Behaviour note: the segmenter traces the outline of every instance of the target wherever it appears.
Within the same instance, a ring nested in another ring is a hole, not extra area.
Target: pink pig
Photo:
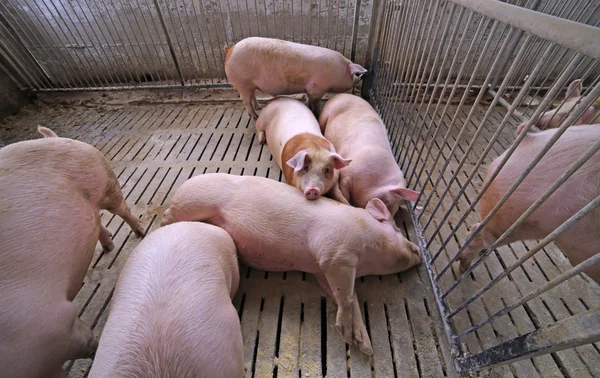
[[[244,39],[230,47],[225,46],[225,71],[228,79],[234,87],[238,90],[248,114],[254,119],[258,117],[254,108],[260,108],[254,94],[257,89],[272,96],[306,93],[312,110],[316,113],[321,99],[327,92],[343,92],[353,88],[362,78],[366,74],[367,70],[358,64],[353,63],[338,52],[320,47],[290,42],[277,39],[251,37]]]
[[[364,208],[371,199],[378,198],[384,203],[393,217],[405,200],[415,201],[420,193],[406,188],[406,183],[403,174],[395,160],[390,147],[385,126],[376,111],[362,98],[349,94],[338,94],[325,103],[319,119],[319,123],[325,136],[342,156],[352,156],[352,164],[340,171],[340,190],[352,205]]]
[[[336,327],[346,342],[357,344],[364,353],[372,354],[371,343],[362,319],[354,287],[355,279],[364,275],[397,273],[418,264],[420,260],[418,247],[403,237],[395,225],[387,209],[379,199],[373,199],[367,204],[366,210],[344,205],[327,198],[308,202],[298,190],[280,182],[260,177],[232,175],[217,173],[193,177],[184,183],[176,192],[162,220],[163,225],[181,221],[205,221],[225,229],[235,241],[239,256],[244,263],[258,269],[273,271],[298,270],[314,274],[323,288],[337,303]]]
[[[239,277],[236,249],[232,238],[222,229],[208,224],[197,222],[182,222],[161,228],[150,234],[132,251],[119,278],[111,304],[109,317],[100,339],[98,350],[90,374],[91,378],[106,377],[244,377],[243,345],[239,317],[231,301],[238,287]]]
[[[338,183],[339,170],[347,166],[352,161],[337,154],[332,144],[322,136],[317,120],[307,107],[299,101],[291,98],[280,97],[269,101],[256,122],[256,129],[258,133],[258,139],[261,144],[267,141],[269,149],[277,164],[282,170],[287,183],[300,189],[308,200],[317,200],[321,194],[328,194],[332,198],[348,205],[348,203],[340,191]]]
[[[113,244],[109,231],[100,224],[99,209],[105,209],[122,217],[139,236],[145,234],[138,219],[132,214],[123,197],[117,178],[104,157],[97,149],[85,143],[70,139],[57,137],[49,128],[37,128],[46,138],[21,142],[6,146],[0,150],[0,210],[0,335],[0,370],[5,377],[67,377],[61,365],[67,360],[88,357],[94,352],[97,345],[90,328],[77,317],[77,307],[71,302],[81,287],[99,238],[105,250],[112,250]]]
[[[489,247],[590,147],[600,139],[600,125],[571,126],[556,142],[459,257],[461,271],[464,272],[479,253]],[[502,246],[521,240],[542,239],[600,194],[600,154],[596,153],[550,196],[546,201],[503,241]],[[517,179],[531,161],[543,148],[557,130],[548,130],[537,133],[528,133],[482,197],[480,205],[480,218],[484,219]],[[555,239],[556,245],[560,247],[573,265],[579,264],[597,253],[600,242],[600,209],[596,209]],[[587,274],[595,280],[600,282],[600,265],[588,269]],[[487,169],[486,182],[499,164],[503,155],[493,161]],[[468,238],[479,223],[470,226]]]
[[[569,85],[565,98],[566,100],[562,107],[544,113],[538,120],[536,125],[541,129],[558,128],[568,114],[577,104],[581,100],[582,84],[582,79],[577,79]],[[600,121],[600,97],[592,104],[574,124],[575,125],[586,125],[596,121]],[[524,125],[521,125],[517,131],[517,135],[520,133]]]

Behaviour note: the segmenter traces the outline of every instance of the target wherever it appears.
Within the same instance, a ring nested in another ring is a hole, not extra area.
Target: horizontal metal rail
[[[564,19],[510,4],[496,0],[448,0],[504,23],[537,36],[556,43],[583,54],[600,60],[599,30],[595,27]]]

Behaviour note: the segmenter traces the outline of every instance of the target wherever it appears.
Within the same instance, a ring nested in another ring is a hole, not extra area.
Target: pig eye
[[[329,167],[325,167],[324,172],[327,176],[328,175],[330,174],[330,169]]]
[[[304,171],[305,173],[308,172],[309,168],[308,164],[307,166],[306,164],[303,169],[303,173]]]

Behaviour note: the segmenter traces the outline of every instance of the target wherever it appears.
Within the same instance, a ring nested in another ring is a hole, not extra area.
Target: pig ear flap
[[[582,81],[581,79],[577,79],[572,82],[569,86],[566,95],[566,99],[568,99],[581,96],[582,88]]]
[[[359,64],[353,63],[349,63],[348,66],[348,70],[350,75],[354,75],[361,79],[366,75],[368,71],[363,67]]]
[[[330,153],[330,158],[334,164],[335,169],[341,169],[349,165],[352,160],[353,159],[345,159],[338,154],[336,153]]]
[[[300,172],[304,166],[307,155],[307,151],[305,150],[301,150],[293,157],[286,162],[286,163],[289,167],[293,168],[295,172]]]
[[[398,186],[391,189],[390,188],[390,193],[395,197],[401,199],[409,201],[416,201],[420,194],[421,193],[410,189]]]
[[[374,218],[380,222],[386,222],[391,221],[392,217],[389,211],[383,202],[378,198],[372,198],[368,203],[366,207],[367,212]]]

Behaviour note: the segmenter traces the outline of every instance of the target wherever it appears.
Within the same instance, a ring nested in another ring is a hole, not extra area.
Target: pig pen
[[[515,143],[515,127],[562,103],[569,81],[583,78],[585,96],[560,127],[572,125],[578,113],[600,96],[599,2],[555,1],[432,0],[276,1],[171,2],[164,0],[82,0],[67,3],[61,0],[11,0],[0,4],[0,70],[25,93],[36,93],[35,101],[1,122],[1,145],[38,137],[36,125],[50,127],[59,135],[94,144],[109,160],[118,177],[128,204],[150,230],[156,229],[175,189],[191,176],[213,172],[263,176],[282,181],[282,174],[265,146],[258,145],[253,123],[225,78],[222,66],[222,46],[253,34],[330,47],[371,70],[357,94],[369,99],[385,121],[394,153],[411,187],[424,193],[418,201],[401,210],[395,220],[407,237],[422,246],[425,263],[397,275],[363,277],[355,284],[375,353],[371,358],[344,344],[334,326],[336,304],[326,296],[311,275],[296,272],[272,273],[241,267],[241,284],[234,300],[242,325],[246,374],[251,377],[437,377],[467,374],[498,377],[600,377],[599,321],[600,287],[588,277],[580,273],[557,285],[573,268],[561,250],[551,242],[539,247],[536,241],[519,242],[491,250],[473,270],[462,277],[452,260],[467,242],[467,226],[479,220],[478,199],[486,165]],[[98,244],[87,277],[75,301],[81,318],[99,337],[107,318],[111,297],[121,268],[139,241],[120,220],[103,211],[101,221],[114,235],[115,251],[105,254]],[[92,360],[82,359],[65,364],[70,377],[87,377]],[[535,250],[532,258],[523,262],[518,259]]]

